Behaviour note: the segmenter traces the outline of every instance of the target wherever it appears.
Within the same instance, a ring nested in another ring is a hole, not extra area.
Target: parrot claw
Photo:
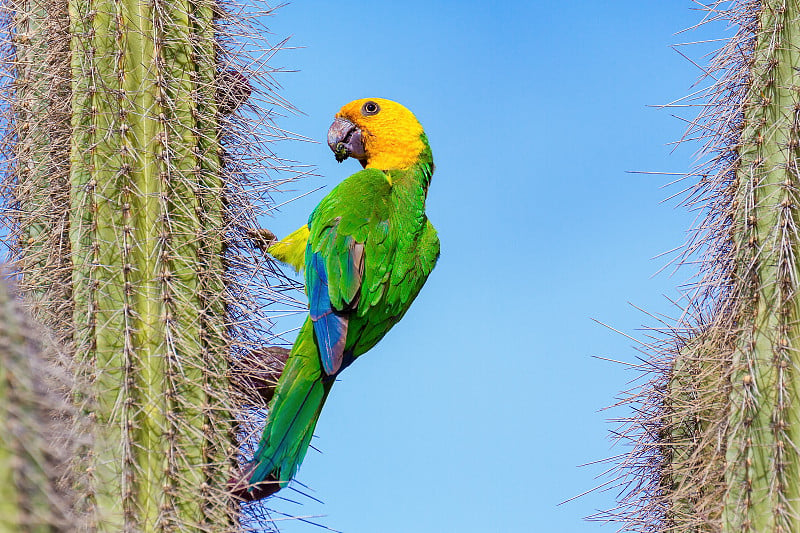
[[[246,101],[250,96],[253,89],[246,76],[236,70],[230,69],[220,70],[216,75],[217,93],[217,103],[219,112],[224,115],[230,115]]]
[[[266,252],[269,247],[277,241],[275,234],[269,230],[264,228],[257,229],[247,229],[247,236],[262,252]]]
[[[228,481],[228,491],[235,497],[244,502],[250,502],[259,500],[267,497],[275,493],[280,490],[280,483],[270,475],[266,481],[250,484],[249,481],[256,464],[248,463],[243,469],[236,472]]]

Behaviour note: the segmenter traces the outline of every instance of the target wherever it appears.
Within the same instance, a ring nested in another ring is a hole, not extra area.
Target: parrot
[[[310,311],[294,342],[268,408],[267,422],[257,449],[245,470],[249,478],[246,498],[257,499],[285,487],[295,475],[305,455],[324,403],[337,376],[360,356],[376,345],[408,310],[440,257],[440,245],[437,233],[426,214],[426,197],[435,166],[427,137],[415,115],[400,103],[381,98],[366,98],[350,102],[340,109],[327,133],[327,142],[339,164],[348,158],[357,159],[363,168],[334,187],[313,210],[306,225],[267,247],[267,254],[303,273]]]

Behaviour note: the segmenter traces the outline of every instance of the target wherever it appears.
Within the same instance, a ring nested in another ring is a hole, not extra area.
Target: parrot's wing
[[[357,307],[361,293],[364,271],[365,253],[369,243],[369,237],[373,226],[387,215],[384,208],[388,200],[390,187],[384,173],[373,168],[352,175],[328,195],[312,214],[309,223],[311,232],[306,253],[306,288],[309,300],[309,306],[324,371],[329,375],[335,375],[341,368],[344,358],[349,315]]]
[[[342,259],[330,265],[321,251],[312,253],[306,275],[310,311],[324,371],[328,375],[335,375],[340,369],[342,364],[347,334],[349,312],[357,302],[363,273],[364,257],[364,245],[355,241],[352,237],[347,237],[346,253],[337,254],[336,259]],[[331,299],[331,289],[329,271],[330,266],[339,271],[331,273],[338,276],[339,288],[338,293],[346,295],[344,307],[334,308]]]

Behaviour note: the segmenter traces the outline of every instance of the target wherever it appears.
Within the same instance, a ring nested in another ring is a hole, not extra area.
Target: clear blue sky
[[[289,514],[323,516],[314,520],[345,533],[548,532],[613,531],[617,528],[584,522],[581,517],[614,505],[614,493],[594,493],[558,507],[558,503],[595,486],[603,465],[578,467],[623,451],[610,446],[608,416],[626,415],[625,411],[600,412],[637,374],[593,355],[634,362],[638,354],[630,340],[593,322],[595,318],[631,335],[653,321],[630,305],[675,315],[668,301],[692,271],[654,275],[667,260],[652,258],[681,244],[694,216],[667,199],[681,187],[665,187],[667,177],[625,173],[631,170],[682,172],[689,168],[696,146],[668,147],[681,136],[686,124],[646,105],[668,103],[688,93],[701,72],[668,45],[709,35],[710,29],[687,35],[673,35],[701,19],[691,1],[600,2],[595,0],[570,2],[378,1],[297,1],[282,8],[269,20],[273,42],[291,35],[290,45],[303,48],[278,53],[272,65],[300,72],[276,75],[284,96],[306,114],[283,119],[279,125],[323,144],[293,142],[274,145],[279,155],[317,166],[318,173],[276,199],[282,201],[320,186],[326,188],[288,206],[263,224],[282,236],[304,223],[311,209],[333,185],[360,168],[354,160],[338,165],[323,140],[334,113],[349,100],[370,96],[388,97],[406,105],[417,115],[429,135],[437,167],[430,192],[427,212],[442,238],[442,258],[407,317],[372,351],[347,370],[333,390],[317,428],[314,446],[297,476],[324,505],[287,491],[301,505],[273,499],[269,506]],[[285,522],[281,530],[292,533],[320,530],[306,523]],[[703,50],[688,50],[700,62]]]

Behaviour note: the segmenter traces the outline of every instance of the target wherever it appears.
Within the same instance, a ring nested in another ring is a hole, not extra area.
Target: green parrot
[[[245,470],[250,482],[244,499],[255,499],[274,493],[290,481],[304,458],[324,402],[338,374],[373,346],[404,316],[437,262],[440,249],[437,233],[425,214],[426,197],[434,166],[428,140],[420,124],[410,111],[396,102],[379,98],[358,99],[341,108],[328,132],[328,143],[339,163],[350,157],[359,160],[363,168],[339,184],[313,210],[307,224],[267,249],[272,256],[304,273],[310,312],[294,343],[269,407],[267,422],[257,451]]]

